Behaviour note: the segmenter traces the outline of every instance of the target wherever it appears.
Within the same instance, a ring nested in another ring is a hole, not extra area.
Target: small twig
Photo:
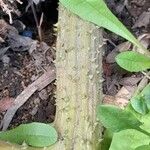
[[[24,3],[20,0],[16,0],[19,4],[23,4]]]
[[[37,28],[39,26],[37,16],[36,12],[33,1],[31,0],[31,7],[34,17]]]
[[[38,32],[40,43],[42,40],[42,36],[41,29],[41,25],[43,21],[43,12],[40,19],[40,22],[38,22],[38,21],[37,17],[38,19],[34,5],[33,0],[31,0],[31,7],[34,17],[36,24]]]
[[[107,42],[107,41],[116,48],[118,46],[111,40],[106,38],[102,40],[105,42]]]
[[[42,41],[42,32],[41,27],[43,20],[43,12],[41,15],[40,22],[38,28],[38,33],[40,41]]]
[[[8,14],[9,18],[9,21],[11,25],[13,22],[12,17],[12,13],[17,13],[15,14],[19,15],[18,10],[14,10],[16,9],[12,6],[14,5],[11,5],[8,1],[4,0],[6,1],[3,0],[0,0],[0,6],[3,11],[7,14]],[[21,4],[22,4],[21,0],[14,0],[17,2]],[[12,4],[14,2],[13,0]],[[11,1],[10,0],[10,2],[11,2]]]
[[[8,4],[4,3],[3,0],[0,0],[0,7],[1,7],[3,11],[7,13],[9,17],[9,21],[11,25],[12,23],[12,14],[11,16],[12,11],[9,7]]]
[[[150,72],[149,74],[143,71],[142,70],[142,74],[145,75],[146,78],[150,79],[150,74],[149,76]]]

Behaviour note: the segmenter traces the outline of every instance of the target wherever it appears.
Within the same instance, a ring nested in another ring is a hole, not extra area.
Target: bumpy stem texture
[[[57,106],[57,110],[55,124],[57,128],[60,133],[61,138],[65,145],[65,150],[95,150],[98,144],[98,139],[100,138],[101,134],[100,128],[96,120],[96,108],[97,104],[101,102],[102,96],[101,89],[102,77],[101,79],[102,49],[103,44],[102,37],[102,33],[100,29],[94,25],[88,22],[84,21],[71,13],[64,8],[60,6],[60,11],[58,31],[56,68],[57,68]]]

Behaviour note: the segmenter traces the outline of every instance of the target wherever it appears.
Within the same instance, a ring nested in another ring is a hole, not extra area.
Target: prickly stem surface
[[[56,57],[57,79],[57,110],[55,124],[60,134],[62,141],[64,142],[65,150],[95,150],[99,139],[101,134],[96,119],[96,108],[97,104],[101,102],[102,97],[101,88],[101,64],[102,60],[101,56],[102,52],[102,35],[101,31],[94,25],[90,23],[86,22],[82,20],[78,17],[74,15],[67,10],[60,6],[60,11],[58,31],[57,50]]]
[[[96,150],[98,145],[101,134],[101,128],[98,124],[96,120],[96,107],[98,103],[101,103],[102,97],[102,91],[101,87],[102,83],[101,73],[102,67],[102,49],[103,41],[102,32],[94,25],[90,23],[86,22],[82,20],[65,9],[60,5],[59,14],[59,21],[58,32],[56,60],[57,80],[57,84],[56,101],[57,109],[55,122],[55,126],[59,134],[59,138],[58,142],[54,145],[50,147],[46,148],[41,148],[38,150]],[[18,150],[24,149],[29,150],[35,150],[38,148],[24,147],[2,142],[0,142],[0,146],[2,150],[7,150],[11,149]]]

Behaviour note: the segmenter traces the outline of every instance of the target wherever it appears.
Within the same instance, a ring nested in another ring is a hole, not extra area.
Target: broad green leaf
[[[143,145],[148,145],[150,142],[150,137],[143,133],[139,131],[132,129],[126,129],[128,130],[123,130],[119,132],[115,133],[114,134],[111,145],[109,150],[135,150],[135,148],[136,148]]]
[[[150,145],[142,145],[144,146],[137,147],[135,150],[150,150]]]
[[[127,103],[129,104],[125,107],[125,109],[123,110],[128,111],[131,113],[139,120],[141,119],[142,115],[136,111],[135,110],[132,106],[131,103]]]
[[[128,52],[123,52],[117,55],[116,60],[117,63],[123,68],[131,72],[136,72],[143,71],[149,69],[150,69],[150,57],[144,55],[136,52],[130,51],[126,51]]]
[[[116,132],[126,129],[135,129],[139,130],[139,126],[143,124],[131,113],[127,111],[125,111],[121,109],[116,107],[117,106],[105,105],[99,105],[97,111],[97,116],[100,121],[106,128],[112,130],[110,131]]]
[[[131,103],[133,108],[139,113],[143,115],[147,114],[148,113],[148,109],[145,98],[142,96],[137,96],[136,98],[132,99],[132,102]]]
[[[136,39],[127,29],[108,8],[104,1],[102,0],[60,0],[61,3],[72,12],[79,16],[83,19],[91,22],[101,27],[103,27],[123,37],[131,42],[137,46],[141,48],[141,46],[139,42]]]
[[[47,124],[42,123],[38,123],[34,122],[36,123],[23,124],[11,130],[6,131],[2,132],[0,132],[0,139],[3,140],[8,141],[13,143],[22,144],[24,142],[29,145],[35,147],[44,147],[49,146],[53,144],[57,141],[57,137],[58,137],[56,130],[51,126]]]
[[[150,111],[150,84],[148,84],[142,91],[141,93],[135,96],[131,99],[131,104],[135,111],[136,111],[141,114],[145,114],[148,113],[149,109]]]

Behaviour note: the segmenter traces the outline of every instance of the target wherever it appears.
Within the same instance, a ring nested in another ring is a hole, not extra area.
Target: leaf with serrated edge
[[[57,141],[58,136],[56,130],[51,126],[47,124],[34,122],[34,123],[25,124],[21,124],[21,125],[11,130],[0,132],[0,139],[3,140],[8,141],[13,143],[22,144],[24,142],[29,145],[35,147],[44,147],[49,146],[53,144]]]
[[[116,61],[122,68],[123,68],[131,72],[137,72],[146,70],[150,68],[150,57],[144,55],[137,52],[129,51],[125,52],[123,52],[118,55],[117,54]]]

